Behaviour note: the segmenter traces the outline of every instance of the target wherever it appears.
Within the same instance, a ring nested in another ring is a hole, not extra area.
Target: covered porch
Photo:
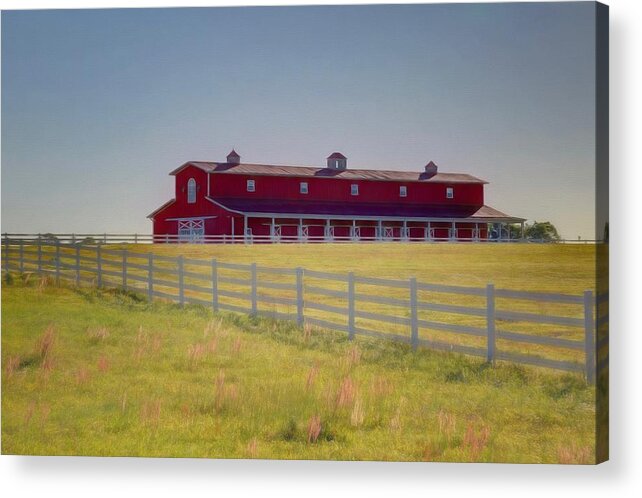
[[[270,213],[242,213],[242,242],[247,243],[268,243],[291,242],[297,243],[330,242],[511,242],[523,240],[525,219],[506,217],[479,218],[474,216],[465,218],[419,218],[413,217],[329,216],[310,214],[301,215]]]

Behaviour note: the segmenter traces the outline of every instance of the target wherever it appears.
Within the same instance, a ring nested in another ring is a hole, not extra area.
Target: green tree
[[[58,239],[54,234],[50,233],[45,233],[40,236],[40,237],[43,242],[50,243],[55,243],[59,240]]]
[[[555,226],[549,222],[539,222],[535,221],[531,224],[525,224],[525,238],[531,240],[556,241],[560,240],[560,236]]]
[[[510,238],[514,240],[516,239],[520,239],[522,235],[521,230],[521,225],[509,225],[510,233]]]

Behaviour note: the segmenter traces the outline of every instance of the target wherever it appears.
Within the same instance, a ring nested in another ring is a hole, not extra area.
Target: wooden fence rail
[[[415,279],[397,280],[324,272],[299,268],[276,268],[219,261],[157,255],[99,245],[67,244],[42,240],[15,240],[5,237],[2,246],[4,272],[50,274],[58,284],[63,279],[78,285],[85,283],[143,293],[150,300],[161,298],[183,305],[190,303],[204,305],[216,311],[223,310],[295,321],[300,326],[306,325],[348,333],[349,338],[364,336],[407,343],[414,349],[422,347],[483,357],[490,363],[506,361],[546,368],[583,373],[588,383],[594,383],[596,375],[596,326],[605,327],[609,314],[596,318],[596,303],[603,303],[607,297],[594,295],[592,290],[576,295],[497,289],[491,283],[481,288],[423,283]],[[606,336],[600,338],[600,348],[609,341]],[[545,305],[551,305],[553,311],[541,312]],[[518,309],[504,309],[506,301]]]

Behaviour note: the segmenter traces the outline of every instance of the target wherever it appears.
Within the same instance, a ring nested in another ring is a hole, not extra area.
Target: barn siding
[[[319,201],[357,203],[372,202],[393,202],[401,204],[456,205],[476,205],[480,206],[484,205],[483,184],[475,183],[452,183],[412,182],[353,180],[334,178],[293,177],[246,175],[241,174],[211,174],[211,196],[215,198],[242,198]],[[255,180],[255,192],[246,192],[246,180]],[[308,194],[300,194],[300,182],[308,182]],[[454,199],[446,199],[446,187],[454,187]],[[407,197],[399,197],[399,188],[402,184],[407,186]],[[359,184],[359,196],[351,195],[351,184]]]

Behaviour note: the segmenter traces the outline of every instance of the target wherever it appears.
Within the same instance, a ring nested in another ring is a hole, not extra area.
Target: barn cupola
[[[426,176],[430,178],[431,177],[436,175],[438,171],[438,166],[431,160],[425,167],[425,172]]]
[[[333,169],[345,170],[347,167],[347,158],[342,154],[338,152],[333,152],[327,159],[327,167]]]
[[[233,149],[227,156],[227,163],[231,164],[235,164],[235,165],[240,163],[240,155]]]

